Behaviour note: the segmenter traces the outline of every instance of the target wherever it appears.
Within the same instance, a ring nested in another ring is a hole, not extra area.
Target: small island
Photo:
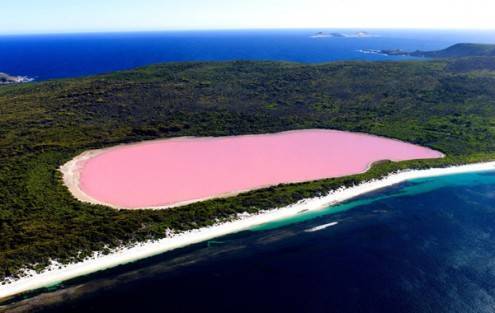
[[[311,38],[360,38],[373,37],[377,37],[377,35],[374,35],[364,31],[360,31],[351,33],[331,32],[318,32],[311,36]]]

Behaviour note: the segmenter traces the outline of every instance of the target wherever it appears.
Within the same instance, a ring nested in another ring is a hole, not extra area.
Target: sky
[[[115,31],[188,30],[282,28],[387,28],[472,29],[495,29],[495,0],[394,0],[220,0],[56,0],[0,0],[0,33],[7,34],[30,33],[100,32]]]

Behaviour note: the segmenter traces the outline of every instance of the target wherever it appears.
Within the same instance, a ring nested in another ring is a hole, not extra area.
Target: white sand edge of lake
[[[264,134],[254,134],[214,137],[192,137],[188,136],[149,140],[132,143],[119,144],[115,146],[85,151],[64,164],[58,169],[62,174],[63,183],[69,190],[73,197],[82,202],[97,205],[102,205],[116,209],[140,210],[138,209],[159,210],[173,208],[210,200],[235,196],[246,192],[258,190],[274,186],[273,184],[261,185],[253,188],[234,190],[220,194],[162,205],[139,207],[129,207],[117,205],[96,199],[84,192],[80,186],[80,181],[81,171],[87,161],[107,152],[124,147],[134,146],[156,142],[173,141],[183,141],[193,139],[204,141],[207,140],[215,140],[229,138],[271,136],[275,136],[306,132],[323,132],[346,133],[351,133],[351,132],[329,129],[305,129],[301,130],[293,130]],[[376,163],[389,160],[373,160],[366,167],[359,171],[348,173],[344,175],[317,178],[317,180],[342,177],[361,174],[366,172]],[[391,140],[405,144],[416,145],[407,142],[392,138],[383,137],[371,134],[356,132],[352,132],[352,134]],[[283,182],[282,184],[289,184],[302,183],[312,181],[306,179]],[[439,154],[438,158],[445,158],[444,154],[438,151],[431,149]],[[427,146],[422,148],[430,149]]]
[[[145,242],[132,247],[116,249],[107,255],[99,254],[82,262],[60,266],[55,263],[51,268],[39,273],[32,273],[28,276],[6,282],[0,286],[0,299],[28,291],[50,286],[74,278],[160,254],[172,250],[208,240],[225,235],[246,230],[265,223],[292,217],[303,211],[309,211],[320,210],[363,194],[374,191],[413,179],[474,172],[495,171],[495,162],[486,162],[442,168],[435,168],[423,170],[407,170],[391,174],[382,179],[369,181],[353,187],[336,189],[324,197],[306,199],[289,206],[261,212],[255,215],[241,214],[236,220],[178,234],[160,240]]]

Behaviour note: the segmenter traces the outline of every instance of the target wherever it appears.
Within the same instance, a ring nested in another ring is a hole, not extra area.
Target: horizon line
[[[236,28],[180,28],[158,29],[143,29],[127,30],[123,29],[103,30],[57,31],[24,32],[0,32],[0,36],[17,36],[50,35],[56,35],[99,34],[140,33],[181,32],[208,32],[223,31],[227,32],[232,31],[269,31],[298,30],[302,31],[307,30],[358,30],[399,31],[447,31],[486,32],[495,31],[495,28],[448,28],[434,27],[430,28],[420,27],[400,27],[396,28],[388,27],[293,27],[256,27]]]

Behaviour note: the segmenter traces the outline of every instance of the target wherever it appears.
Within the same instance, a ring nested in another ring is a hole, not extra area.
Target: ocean
[[[66,283],[63,289],[49,292],[18,307],[36,312],[230,312],[349,312],[410,313],[494,312],[495,308],[495,183],[495,171],[414,180],[363,196],[338,206],[257,227],[253,229],[189,247],[136,263]]]
[[[472,173],[411,181],[375,192],[337,206],[260,226],[253,229],[191,246],[132,264],[73,280],[30,295],[29,300],[15,303],[9,309],[20,309],[32,312],[227,312],[353,312],[408,313],[495,312],[495,173]],[[0,72],[33,77],[38,80],[84,76],[131,68],[158,62],[220,60],[278,60],[311,63],[347,60],[383,61],[408,59],[360,53],[359,49],[380,49],[429,50],[440,49],[459,42],[476,42],[495,43],[495,32],[399,31],[370,31],[376,37],[358,38],[310,38],[318,30],[276,31],[170,32],[143,33],[15,36],[0,36]]]
[[[303,30],[201,31],[131,33],[107,33],[5,36],[0,36],[0,71],[13,75],[27,76],[39,80],[85,76],[132,68],[160,62],[185,61],[265,60],[279,60],[296,62],[317,63],[341,60],[366,60],[370,61],[389,60],[404,60],[408,58],[398,56],[394,57],[361,53],[362,49],[436,50],[461,42],[495,43],[495,31],[468,31],[368,30],[370,37],[358,38],[310,38],[319,31],[338,32],[345,34],[352,34],[360,30],[333,30],[309,29]]]

